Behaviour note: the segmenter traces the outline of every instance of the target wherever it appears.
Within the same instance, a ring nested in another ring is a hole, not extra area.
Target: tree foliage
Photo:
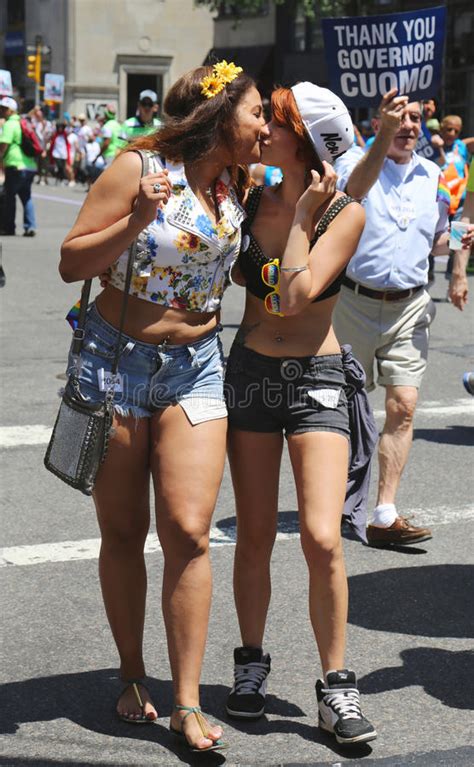
[[[373,5],[365,0],[270,0],[276,5],[290,4],[293,8],[302,10],[303,14],[310,19],[330,16],[334,17],[363,15],[373,13],[374,11]],[[265,10],[267,0],[230,0],[194,0],[195,5],[208,7],[211,11],[218,12],[222,9],[223,5],[231,6],[234,17],[238,19],[248,14],[257,14]]]
[[[236,18],[243,16],[247,13],[257,13],[264,10],[266,4],[265,0],[239,0],[232,4]],[[314,17],[314,0],[289,0],[294,4],[301,6],[306,16],[310,17]],[[207,6],[212,11],[218,12],[221,8],[223,4],[223,0],[194,0],[196,6]],[[273,0],[277,6],[284,4],[288,0]]]

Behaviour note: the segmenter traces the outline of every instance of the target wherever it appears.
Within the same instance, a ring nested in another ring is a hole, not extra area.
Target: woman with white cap
[[[276,186],[251,188],[246,204],[247,212],[238,267],[233,272],[234,281],[246,286],[246,305],[243,319],[229,356],[226,380],[230,432],[229,454],[236,501],[238,532],[234,571],[235,598],[243,645],[234,651],[234,685],[227,701],[227,714],[240,719],[256,719],[264,713],[266,687],[271,657],[261,649],[271,590],[270,561],[277,528],[278,492],[283,435],[287,438],[298,498],[301,541],[309,572],[309,612],[324,675],[316,684],[320,726],[333,733],[339,743],[361,743],[376,738],[375,729],[362,714],[355,673],[344,666],[348,595],[340,528],[347,481],[350,433],[345,368],[331,318],[346,266],[356,248],[366,220],[362,207],[348,196],[335,191],[336,176],[330,164],[353,144],[353,127],[349,113],[340,99],[328,90],[307,82],[274,91],[269,136],[262,139],[262,163],[281,167],[284,180]]]

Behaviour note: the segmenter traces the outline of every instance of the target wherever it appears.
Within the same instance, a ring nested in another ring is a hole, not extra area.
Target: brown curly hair
[[[256,84],[248,75],[242,73],[210,99],[203,97],[201,82],[205,76],[212,75],[212,65],[199,67],[182,76],[171,88],[167,94],[163,107],[164,125],[151,135],[138,138],[126,150],[142,149],[151,151],[164,157],[172,163],[191,163],[203,159],[220,146],[225,146],[233,160],[229,169],[232,181],[236,186],[240,199],[248,185],[248,172],[247,167],[239,164],[235,155],[236,137],[235,122],[235,111],[244,94]]]

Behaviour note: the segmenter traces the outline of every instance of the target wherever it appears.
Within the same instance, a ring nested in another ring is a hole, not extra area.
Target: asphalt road
[[[433,527],[433,541],[399,551],[373,550],[347,537],[345,547],[351,594],[347,663],[357,671],[366,715],[375,723],[380,737],[373,743],[352,752],[338,747],[318,729],[314,685],[320,669],[307,615],[307,579],[297,531],[295,494],[287,460],[282,472],[279,534],[273,556],[273,594],[265,646],[272,656],[267,713],[260,722],[242,726],[226,720],[223,706],[232,676],[232,650],[239,642],[231,588],[235,520],[230,480],[226,471],[213,524],[212,553],[215,581],[209,637],[202,678],[202,706],[213,718],[223,723],[230,746],[228,767],[320,765],[375,765],[382,767],[470,767],[474,764],[473,731],[474,686],[472,598],[473,589],[472,524],[474,518],[472,456],[474,429],[473,401],[462,389],[461,374],[473,366],[473,300],[463,315],[444,301],[446,287],[440,263],[432,293],[439,310],[433,328],[429,365],[417,414],[414,446],[399,495],[399,510]],[[59,245],[76,214],[84,193],[79,188],[35,187],[39,231],[36,239],[8,238],[3,239],[3,261],[7,282],[1,290],[1,546],[0,556],[2,640],[0,650],[0,765],[24,767],[141,765],[220,764],[219,757],[197,757],[194,761],[173,742],[167,730],[172,701],[164,633],[159,604],[162,556],[153,533],[148,543],[149,594],[145,647],[151,690],[161,715],[156,725],[136,728],[116,720],[113,713],[118,690],[115,652],[104,615],[97,580],[98,533],[91,502],[46,473],[41,462],[58,404],[56,390],[61,386],[70,331],[63,317],[79,295],[79,285],[62,285],[56,269]],[[225,298],[223,340],[227,350],[240,316],[243,294],[233,287]],[[371,397],[379,422],[384,393],[377,390]]]

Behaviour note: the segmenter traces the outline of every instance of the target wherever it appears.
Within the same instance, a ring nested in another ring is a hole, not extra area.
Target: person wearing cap
[[[161,122],[156,115],[158,104],[158,98],[156,93],[152,90],[146,89],[141,92],[138,99],[136,114],[128,119],[122,124],[121,129],[120,138],[128,143],[139,137],[150,134],[159,129]]]
[[[430,326],[435,314],[435,305],[426,290],[429,254],[443,255],[447,252],[449,196],[440,184],[440,168],[434,163],[416,154],[415,149],[422,122],[421,104],[392,90],[383,97],[380,107],[375,141],[369,151],[353,150],[337,162],[338,187],[363,203],[366,215],[366,225],[355,254],[349,263],[334,318],[337,336],[342,343],[349,343],[365,370],[368,390],[374,389],[377,383],[385,388],[385,422],[378,448],[379,466],[378,494],[372,523],[367,528],[368,543],[373,546],[417,544],[429,540],[433,535],[428,528],[416,525],[397,512],[396,497],[413,439],[413,420],[420,387],[427,363]],[[466,246],[472,239],[472,232],[465,240]]]
[[[344,665],[348,594],[341,538],[341,525],[348,473],[349,449],[353,434],[348,399],[358,389],[362,400],[362,371],[346,349],[343,355],[331,321],[346,265],[355,251],[364,226],[364,211],[358,203],[335,189],[336,177],[331,164],[354,143],[352,119],[342,101],[327,89],[305,82],[291,88],[279,88],[272,94],[272,118],[261,141],[263,163],[282,168],[284,180],[274,187],[253,186],[246,200],[247,218],[243,224],[241,252],[231,278],[246,287],[245,311],[227,362],[226,386],[229,421],[228,450],[235,495],[238,532],[234,568],[234,592],[243,645],[234,649],[234,683],[226,704],[228,715],[245,721],[262,717],[271,662],[269,653],[263,650],[265,624],[270,598],[270,560],[277,529],[279,475],[284,435],[287,440],[296,487],[302,547],[308,568],[310,618],[320,656],[322,674],[315,684],[320,727],[334,734],[340,744],[362,743],[376,738],[375,728],[362,714],[355,673]],[[365,520],[353,520],[359,534],[365,535]],[[358,376],[352,393],[345,387]],[[372,418],[372,443],[376,441],[376,428]],[[366,492],[369,480],[358,477]],[[365,465],[370,465],[370,449]]]
[[[104,113],[105,120],[101,132],[102,142],[101,147],[101,151],[99,156],[103,158],[106,168],[110,165],[120,150],[126,146],[125,142],[120,138],[121,130],[121,125],[116,119],[116,107],[112,102],[106,105]]]
[[[0,117],[5,119],[0,136],[0,160],[3,164],[5,177],[4,186],[5,198],[3,223],[1,227],[3,235],[15,235],[16,201],[16,195],[20,198],[24,211],[24,236],[33,237],[36,233],[36,222],[34,205],[31,195],[31,187],[37,168],[35,158],[27,156],[21,147],[22,139],[22,133],[17,103],[13,98],[6,96],[0,99]]]

